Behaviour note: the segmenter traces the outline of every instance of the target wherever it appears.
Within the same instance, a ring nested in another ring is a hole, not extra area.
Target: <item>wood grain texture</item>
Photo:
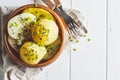
[[[108,57],[107,61],[108,63],[107,68],[108,74],[107,76],[108,80],[120,80],[120,36],[119,38],[120,30],[120,4],[119,6],[120,1],[118,0],[109,0],[108,3]]]
[[[79,44],[76,44],[71,47],[73,48],[77,48],[77,50],[76,52],[72,50],[71,67],[71,80],[106,80],[106,1],[104,0],[76,0],[72,1],[72,8],[76,9],[82,12],[82,13],[85,17],[88,23],[87,30],[88,28],[88,36],[85,38],[81,38]],[[92,39],[90,40],[92,41],[88,42],[87,39],[88,38]]]

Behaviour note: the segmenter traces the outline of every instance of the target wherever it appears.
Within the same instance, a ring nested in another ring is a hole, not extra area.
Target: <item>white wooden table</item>
[[[119,35],[120,33],[119,28],[120,30],[120,12],[119,5],[120,1],[118,0],[61,0],[64,7],[67,8],[73,8],[78,10],[81,11],[87,20],[88,24],[87,28],[89,32],[88,34],[88,38],[89,36],[91,40],[90,42],[87,42],[87,39],[83,38],[81,38],[79,43],[77,44],[72,45],[70,49],[66,50],[64,50],[61,56],[52,64],[44,68],[44,69],[41,73],[41,79],[39,80],[120,80],[120,55],[120,51],[119,47],[120,41]],[[0,2],[0,6],[20,6],[26,4],[33,3],[33,0],[1,0]],[[77,51],[73,51],[74,46],[76,49],[77,47]],[[2,80],[1,76],[0,79],[1,80]]]

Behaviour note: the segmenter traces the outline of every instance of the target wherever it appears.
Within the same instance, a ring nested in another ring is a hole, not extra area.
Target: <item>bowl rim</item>
[[[15,56],[10,48],[10,46],[8,40],[8,36],[7,25],[8,21],[18,13],[21,11],[22,11],[27,8],[30,8],[35,7],[34,4],[29,4],[25,5],[13,11],[8,17],[6,23],[5,21],[5,25],[3,29],[4,29],[3,36],[4,47],[5,47],[8,54],[16,63],[23,66],[34,67],[41,67],[46,66],[52,63],[59,57],[62,52],[64,48],[65,42],[65,31],[64,26],[65,26],[62,20],[59,15],[54,12],[54,11],[47,7],[40,4],[38,4],[36,8],[41,8],[46,10],[52,14],[55,18],[57,22],[57,26],[58,24],[60,29],[61,29],[61,34],[62,32],[61,37],[62,38],[61,41],[62,39],[61,45],[57,53],[50,59],[42,63],[38,64],[28,64],[22,61]]]

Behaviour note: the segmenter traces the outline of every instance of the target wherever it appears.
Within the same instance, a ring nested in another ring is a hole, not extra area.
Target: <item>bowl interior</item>
[[[4,39],[5,47],[8,52],[9,56],[17,63],[24,66],[35,67],[40,67],[45,66],[55,61],[61,53],[63,49],[65,43],[64,26],[61,19],[60,18],[55,12],[47,7],[46,7],[42,5],[39,5],[36,7],[44,9],[51,13],[54,17],[56,20],[57,24],[59,28],[59,34],[62,41],[61,42],[60,48],[59,48],[57,52],[53,57],[48,60],[43,60],[38,63],[39,64],[33,64],[35,65],[31,64],[28,64],[24,62],[20,59],[19,55],[10,45],[8,41],[8,38],[9,34],[8,36],[7,25],[8,21],[13,17],[18,14],[19,14],[24,10],[31,7],[34,7],[34,4],[28,4],[30,5],[26,5],[19,8],[13,12],[9,15],[8,19],[4,28]]]

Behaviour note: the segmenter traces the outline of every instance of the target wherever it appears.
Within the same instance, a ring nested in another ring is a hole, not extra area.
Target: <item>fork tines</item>
[[[73,19],[73,18],[66,13],[65,12],[62,7],[63,6],[59,6],[58,9],[60,10],[61,14],[64,19],[64,20],[68,27],[68,34],[71,35],[75,35],[77,32],[79,26]]]
[[[68,19],[64,19],[68,27],[68,31],[69,35],[75,35],[77,33],[79,25],[68,15],[66,15],[70,18]],[[66,20],[67,20],[67,21],[66,22]]]

